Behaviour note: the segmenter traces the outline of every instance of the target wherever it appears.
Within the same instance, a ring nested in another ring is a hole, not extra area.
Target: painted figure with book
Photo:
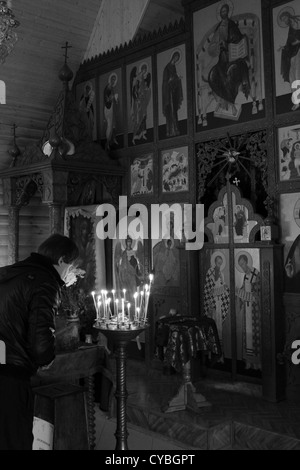
[[[198,124],[204,126],[209,125],[208,114],[212,112],[211,117],[239,121],[244,104],[251,103],[250,111],[253,115],[263,110],[263,82],[261,60],[259,4],[254,0],[255,6],[249,13],[245,1],[234,2],[230,0],[219,3],[216,11],[218,22],[212,25],[205,35],[201,37],[198,31],[200,24],[209,24],[212,14],[213,6],[207,8],[194,15],[194,31],[196,71]]]
[[[288,83],[293,91],[293,85],[296,80],[300,80],[300,15],[296,15],[294,9],[286,5],[278,14],[278,25],[282,28],[288,28],[288,32],[285,44],[280,46],[278,50],[281,52],[281,74],[284,81]],[[291,106],[293,111],[297,110],[300,106],[299,103],[295,103]]]

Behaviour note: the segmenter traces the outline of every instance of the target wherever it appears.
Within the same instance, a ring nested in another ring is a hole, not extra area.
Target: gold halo
[[[300,199],[297,199],[297,200],[294,205],[293,213],[293,217],[295,222],[299,227],[300,225],[300,216],[296,217],[296,213],[297,211],[299,216],[300,214]]]
[[[127,246],[126,248],[126,242],[127,238],[125,239],[121,239],[120,241],[123,249],[126,250]],[[129,234],[128,237],[130,237],[132,241],[132,244],[131,249],[134,250],[136,245],[136,240],[131,237],[130,236]]]
[[[115,85],[116,85],[118,81],[118,77],[116,73],[114,72],[110,74],[108,79],[108,83],[111,84],[111,80],[114,76],[115,78]]]
[[[164,239],[164,241],[166,248],[168,248],[168,244],[167,243],[170,239],[171,241],[171,247],[169,248],[173,249],[174,245],[174,241],[173,237],[168,238]]]
[[[179,60],[178,58],[177,64],[181,64],[180,63],[182,59],[182,54],[180,49],[179,51],[178,47],[176,50],[175,48],[172,52],[170,58],[170,62],[172,59],[172,58],[176,52],[179,56]]]
[[[215,251],[211,256],[211,267],[214,267],[215,265],[215,260],[218,256],[222,258],[222,265],[220,266],[220,270],[223,271],[226,265],[226,259],[224,253],[223,253],[220,251]]]
[[[251,269],[253,265],[253,259],[251,255],[251,254],[246,251],[239,251],[235,256],[235,266],[238,271],[244,274],[244,271],[243,271],[238,263],[238,260],[241,255],[245,255],[247,257],[248,263],[249,268]]]
[[[280,21],[280,17],[283,12],[287,12],[291,14],[293,16],[295,16],[295,12],[293,8],[289,6],[282,8],[278,14],[277,18],[277,22],[280,27],[285,28],[289,26],[281,20]]]
[[[233,4],[231,0],[225,1],[227,0],[223,0],[219,5],[217,9],[216,14],[218,21],[221,21],[222,19],[220,15],[220,12],[222,8],[225,4],[227,4],[229,8],[228,16],[230,19],[233,13],[234,8]]]
[[[143,62],[143,64],[142,62],[139,68],[139,73],[143,72],[142,71],[142,68],[145,64],[147,71],[146,69],[146,73],[148,72],[149,68],[149,66],[147,62]]]
[[[89,86],[90,88],[89,94],[92,90],[93,92],[93,85],[91,81],[86,81],[84,84],[84,92],[86,91],[86,87]]]

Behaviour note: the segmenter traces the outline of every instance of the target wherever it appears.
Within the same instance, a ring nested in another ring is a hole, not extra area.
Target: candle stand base
[[[116,445],[115,450],[128,450],[127,437],[128,439],[126,403],[128,395],[126,387],[126,348],[130,341],[143,332],[147,325],[137,327],[130,329],[110,329],[102,328],[95,323],[94,327],[100,330],[105,335],[109,342],[115,344],[116,348],[116,390],[115,394],[117,407],[117,426],[115,434],[116,440]]]

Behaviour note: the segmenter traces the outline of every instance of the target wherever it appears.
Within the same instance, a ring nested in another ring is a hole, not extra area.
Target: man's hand
[[[49,364],[42,366],[41,365],[38,369],[38,373],[40,371],[43,371],[49,369],[52,365],[54,361],[53,359]]]

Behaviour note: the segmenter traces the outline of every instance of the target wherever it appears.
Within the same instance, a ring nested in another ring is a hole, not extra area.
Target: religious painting
[[[127,301],[133,306],[135,301],[135,293],[140,291],[145,283],[147,272],[147,263],[145,255],[145,249],[146,249],[144,228],[142,219],[127,216],[122,219],[119,222],[115,238],[113,240],[112,256],[113,258],[113,287],[115,291],[116,298],[120,298],[124,296],[124,288]],[[139,235],[136,230],[138,226]]]
[[[86,294],[92,291],[99,291],[106,288],[106,272],[105,249],[104,241],[97,236],[96,231],[97,224],[101,219],[96,213],[98,205],[67,207],[65,210],[65,224],[64,233],[74,240],[79,250],[79,256],[77,266],[85,271],[85,276],[82,278],[78,278],[76,285],[78,289],[83,289]]]
[[[300,181],[300,123],[299,125],[284,127],[278,129],[278,141],[279,163],[279,181],[289,181],[296,180]]]
[[[88,134],[89,139],[92,141],[97,141],[96,106],[95,80],[96,79],[90,79],[78,84],[76,87],[76,102],[79,109],[80,113],[82,119],[85,124]]]
[[[189,177],[188,154],[188,147],[187,146],[183,147],[177,148],[161,151],[161,187],[162,193],[172,193],[185,192],[189,190]]]
[[[273,9],[273,29],[274,51],[275,77],[276,101],[276,111],[278,114],[288,112],[292,112],[299,110],[300,100],[300,7],[299,0],[295,0],[280,5]]]
[[[104,74],[99,77],[99,99],[100,107],[99,130],[99,134],[102,145],[106,150],[117,149],[124,146],[123,116],[123,102],[122,79],[122,70],[119,68]]]
[[[261,241],[271,241],[272,239],[271,226],[262,226],[261,225],[260,230]]]
[[[235,290],[236,312],[236,329],[237,351],[237,360],[242,362],[242,367],[246,369],[261,370],[261,297],[260,253],[258,248],[251,248],[247,249],[235,249]]]
[[[127,66],[126,74],[127,80],[127,112],[128,134],[128,146],[133,146],[153,141],[153,82],[152,61],[150,56]]]
[[[195,111],[196,131],[206,130],[230,125],[236,122],[243,122],[263,118],[265,114],[265,102],[262,39],[261,10],[261,0],[252,0],[250,4],[248,0],[223,0],[208,7],[199,10],[193,13],[193,31],[195,62],[196,107]]]
[[[281,237],[281,242],[284,246],[284,290],[287,292],[296,293],[300,293],[300,192],[295,193],[280,194],[280,215]]]
[[[210,215],[205,223],[206,229],[211,233],[214,243],[218,244],[223,243],[229,243],[229,229],[232,229],[234,243],[249,243],[251,231],[258,224],[258,218],[251,215],[250,217],[249,209],[250,205],[248,201],[241,199],[239,191],[235,188],[235,192],[232,192],[232,227],[229,226],[229,218],[227,193],[223,190],[219,197],[220,203],[219,201],[213,204],[210,210]]]
[[[131,197],[153,195],[153,154],[151,153],[144,156],[134,158],[133,162],[131,163],[130,170],[130,193]]]
[[[161,53],[157,55],[158,93],[158,108],[159,140],[186,134],[187,132],[187,111],[186,60],[185,45],[180,45]]]
[[[213,319],[216,325],[221,346],[222,352],[222,356],[219,362],[223,363],[225,358],[231,358],[231,329],[230,306],[230,274],[229,249],[207,249],[202,260],[204,267],[203,305],[203,311],[206,316]]]
[[[178,227],[177,221],[175,221],[175,215],[171,208],[167,208],[161,215],[158,238],[152,237],[152,271],[154,275],[153,287],[180,287],[180,260],[179,249],[181,246],[181,241],[182,227]]]

